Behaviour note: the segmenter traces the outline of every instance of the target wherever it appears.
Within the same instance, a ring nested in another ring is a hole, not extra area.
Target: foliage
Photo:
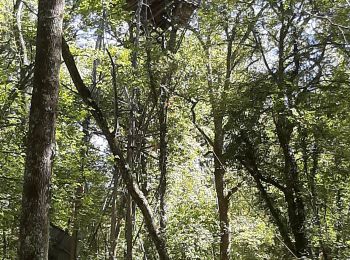
[[[137,14],[128,12],[123,1],[67,1],[64,27],[65,35],[84,83],[88,86],[122,149],[127,155],[132,104],[136,104],[136,144],[140,146],[133,175],[149,203],[157,225],[160,219],[159,184],[160,132],[159,109],[162,88],[167,94],[167,152],[166,227],[164,236],[171,259],[220,259],[220,225],[214,171],[215,155],[211,141],[216,137],[215,119],[220,115],[223,123],[223,143],[224,191],[239,187],[230,198],[228,214],[230,221],[230,253],[232,259],[292,259],[297,250],[288,248],[264,195],[264,190],[287,230],[287,236],[295,245],[295,235],[287,197],[283,189],[292,185],[286,174],[287,158],[283,141],[288,138],[288,150],[295,161],[299,191],[292,196],[303,201],[305,213],[304,226],[310,258],[317,259],[322,252],[336,259],[350,258],[349,180],[350,131],[349,52],[349,1],[262,1],[203,1],[186,28],[176,28],[176,50],[171,50],[172,28],[155,28],[141,20],[141,26],[137,32]],[[56,153],[52,176],[50,220],[71,235],[78,227],[79,259],[104,259],[108,257],[112,241],[116,241],[115,257],[122,259],[126,249],[125,201],[127,197],[125,185],[120,178],[106,140],[91,114],[92,108],[83,103],[75,88],[67,69],[62,65],[60,98],[56,135]],[[0,90],[0,246],[2,259],[16,259],[18,227],[25,156],[25,145],[34,61],[35,45],[36,2],[25,0],[21,19],[22,33],[30,64],[23,64],[12,1],[0,0]],[[157,252],[147,231],[141,211],[133,204],[133,253],[136,259],[158,259]],[[120,220],[118,237],[111,238],[112,217]],[[261,173],[259,186],[257,171]],[[118,208],[113,208],[113,198]]]

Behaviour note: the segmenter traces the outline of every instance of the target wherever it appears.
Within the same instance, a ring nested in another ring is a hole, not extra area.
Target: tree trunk
[[[79,217],[78,217],[81,206],[82,199],[83,193],[84,192],[82,184],[80,183],[78,187],[76,189],[75,195],[76,197],[74,203],[73,223],[72,241],[70,251],[70,259],[72,260],[76,260],[78,256],[77,253],[78,246],[79,240]]]
[[[125,226],[125,234],[126,246],[127,244],[125,258],[127,260],[132,260],[133,256],[132,254],[133,242],[133,227],[132,208],[132,199],[130,195],[131,194],[127,194],[126,203],[126,207]]]
[[[25,66],[29,65],[28,57],[27,55],[27,51],[24,39],[22,32],[22,17],[23,1],[21,0],[17,0],[14,7],[14,12],[16,17],[15,30],[15,36],[16,44],[19,49],[20,53],[21,69],[21,72],[24,65]]]
[[[119,236],[121,221],[124,216],[123,210],[125,206],[125,199],[124,195],[119,196],[118,192],[119,182],[119,175],[118,171],[117,166],[115,166],[114,175],[114,181],[112,199],[111,225],[110,236],[109,260],[115,260],[115,254],[117,244],[117,240]],[[111,72],[114,98],[114,135],[118,136],[120,131],[119,126],[119,116],[120,116],[118,96],[117,75],[117,69],[114,61],[112,56],[108,50],[106,49],[109,56],[112,67]]]
[[[30,81],[30,77],[32,69],[32,66],[29,66],[29,63],[26,46],[22,32],[22,20],[23,0],[16,0],[14,8],[14,12],[15,20],[13,28],[16,46],[19,50],[19,78],[18,82],[11,91],[8,96],[6,100],[1,104],[0,111],[0,121],[6,120],[8,114],[10,113],[12,104],[16,99],[19,95],[20,91],[24,91],[27,87],[27,83]],[[25,106],[27,106],[27,102],[24,102]]]
[[[82,139],[82,143],[83,145],[80,152],[81,159],[80,172],[80,176],[77,181],[78,185],[75,192],[74,206],[73,221],[73,226],[72,239],[70,259],[74,260],[78,259],[79,237],[80,229],[80,223],[79,215],[82,205],[84,193],[84,189],[85,181],[84,173],[86,162],[86,158],[88,158],[88,152],[89,154],[88,146],[90,138],[91,138],[89,130],[90,120],[90,116],[87,116],[84,120],[82,126],[84,135]]]
[[[115,260],[115,252],[119,235],[121,223],[124,214],[123,213],[125,205],[125,197],[123,194],[119,194],[118,191],[119,183],[120,185],[119,178],[119,174],[115,173],[114,180],[113,192],[112,197],[112,202],[111,222],[110,235],[109,260]],[[115,169],[115,172],[117,172],[117,169]]]
[[[160,92],[159,116],[160,146],[159,162],[160,174],[159,193],[160,209],[160,231],[165,235],[166,223],[166,205],[165,196],[167,185],[167,127],[167,110],[168,96],[166,92],[165,88],[161,87]]]
[[[35,66],[34,74],[33,93],[31,103],[29,125],[29,129],[27,137],[27,148],[24,178],[22,204],[22,209],[20,225],[20,238],[19,259],[24,260],[48,259],[49,233],[49,220],[48,216],[49,206],[49,190],[53,156],[54,156],[55,130],[56,115],[59,85],[59,75],[61,59],[62,27],[64,0],[62,0],[39,0]]]
[[[220,225],[220,260],[228,260],[229,258],[230,235],[229,218],[228,214],[229,206],[229,200],[225,193],[225,182],[224,178],[225,172],[222,155],[223,149],[223,119],[220,114],[214,113],[214,126],[215,130],[214,145],[214,172],[216,193],[218,202],[219,217]]]
[[[135,165],[135,158],[134,149],[136,148],[135,137],[136,120],[135,119],[136,108],[135,101],[137,89],[134,89],[133,88],[129,106],[130,111],[129,116],[128,142],[127,153],[127,157],[128,165],[130,170],[130,174],[134,177]],[[125,235],[127,247],[126,254],[125,258],[128,260],[132,260],[133,256],[132,254],[133,242],[133,203],[131,195],[127,193],[126,208],[126,215],[125,222],[126,220]]]
[[[304,203],[301,193],[301,185],[299,179],[299,174],[296,161],[291,147],[290,146],[290,141],[293,130],[293,126],[285,116],[279,116],[275,121],[277,134],[280,146],[282,149],[284,157],[284,172],[286,188],[284,193],[287,204],[287,209],[289,221],[293,235],[295,239],[295,249],[298,257],[309,256],[310,253],[308,245],[308,241],[305,230],[306,218]]]

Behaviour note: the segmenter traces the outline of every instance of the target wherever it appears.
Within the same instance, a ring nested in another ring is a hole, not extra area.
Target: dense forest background
[[[346,0],[253,0],[249,1],[227,0],[180,1],[66,0],[64,9],[62,60],[54,160],[50,188],[50,222],[71,236],[70,259],[302,259],[350,259],[350,96],[349,77],[350,3]],[[33,89],[38,8],[36,0],[0,0],[0,253],[1,259],[17,259],[23,180],[25,164],[30,103]]]

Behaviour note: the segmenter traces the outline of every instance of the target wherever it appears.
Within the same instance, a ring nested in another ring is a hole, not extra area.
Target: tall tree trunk
[[[116,203],[118,182],[116,174],[114,174],[114,183],[113,187],[112,200],[111,219],[111,223],[109,241],[110,239],[109,248],[109,260],[114,260],[115,258],[116,241],[117,239],[115,235],[116,231],[117,223],[117,207]]]
[[[24,260],[48,259],[49,231],[49,220],[48,216],[49,206],[49,189],[54,152],[56,115],[59,85],[59,74],[61,59],[62,27],[64,0],[39,0],[38,20],[34,77],[33,92],[31,103],[29,125],[29,129],[27,137],[27,149],[23,188],[22,207],[20,226],[20,238],[19,259]]]
[[[85,181],[84,172],[86,163],[86,159],[88,156],[88,144],[91,137],[89,132],[90,116],[87,116],[84,120],[82,125],[83,127],[83,131],[84,135],[82,139],[83,145],[80,152],[81,154],[80,176],[77,181],[78,185],[77,189],[76,187],[74,204],[73,223],[72,241],[71,248],[71,255],[70,253],[71,260],[76,260],[78,257],[79,237],[80,225],[79,216],[80,210],[82,206],[82,202],[84,194],[84,189]]]
[[[304,206],[304,202],[301,193],[302,186],[300,182],[298,167],[296,161],[293,150],[291,146],[291,140],[293,133],[294,126],[287,116],[291,116],[290,106],[293,102],[292,91],[290,87],[286,82],[291,80],[286,74],[286,60],[287,50],[285,40],[288,34],[289,27],[289,23],[285,23],[287,11],[282,1],[278,7],[278,11],[281,15],[280,17],[281,25],[278,38],[278,61],[277,70],[274,77],[274,80],[280,91],[278,95],[280,99],[275,106],[276,112],[276,117],[274,118],[279,144],[283,152],[284,162],[284,172],[285,190],[284,194],[287,205],[287,213],[289,222],[295,241],[295,248],[297,257],[311,256],[308,246],[308,241],[305,228],[306,222],[306,214]],[[292,80],[296,80],[298,73],[299,75],[300,63],[296,32],[294,31],[293,36],[294,40],[293,47],[293,61],[295,66],[292,75]]]
[[[109,260],[115,260],[115,254],[117,244],[117,240],[119,236],[121,221],[124,216],[123,210],[125,206],[125,198],[123,194],[121,196],[118,194],[119,180],[119,175],[117,165],[115,165],[114,174],[114,179],[112,199],[111,225],[110,234]],[[120,113],[119,109],[117,77],[117,69],[113,58],[110,52],[106,48],[112,66],[111,71],[114,99],[114,134],[116,138],[119,134],[119,119]]]
[[[134,152],[135,144],[135,133],[136,127],[135,112],[135,97],[136,89],[132,89],[132,94],[129,101],[129,122],[128,135],[127,158],[127,162],[130,170],[129,172],[134,178],[135,164],[135,156]],[[133,216],[135,212],[132,198],[131,194],[128,192],[126,199],[125,224],[125,235],[126,245],[125,260],[132,260],[133,258],[132,249],[133,251]],[[138,0],[138,6],[136,12],[136,24],[135,37],[133,30],[135,26],[130,26],[130,38],[134,45],[134,49],[132,53],[132,59],[131,57],[132,66],[134,70],[135,76],[137,76],[138,64],[138,51],[139,45],[140,25],[142,2],[142,0]]]
[[[160,230],[163,236],[165,236],[166,230],[166,203],[167,177],[168,174],[167,169],[167,162],[168,144],[167,140],[168,128],[167,122],[168,114],[168,105],[170,96],[169,93],[169,89],[171,88],[172,74],[174,73],[173,69],[175,64],[171,62],[169,67],[162,79],[159,89],[159,107],[158,111],[159,129],[159,167],[160,171],[159,194],[159,203]],[[177,30],[175,27],[171,27],[170,38],[167,45],[167,49],[173,54],[177,53],[176,52],[176,46]]]
[[[228,209],[229,211],[229,200],[225,193],[225,182],[224,178],[225,172],[222,155],[223,149],[223,119],[221,115],[215,113],[214,118],[214,129],[215,133],[214,142],[214,168],[215,186],[218,203],[219,216],[220,228],[220,260],[228,260],[229,258],[230,235]]]
[[[214,162],[214,180],[218,206],[220,227],[220,260],[228,260],[230,257],[230,231],[228,211],[229,211],[229,200],[230,196],[225,192],[225,164],[223,156],[224,128],[223,121],[226,108],[226,92],[229,88],[232,69],[231,63],[232,61],[232,39],[229,39],[227,44],[226,63],[226,69],[224,83],[224,90],[221,94],[221,100],[218,104],[218,98],[215,94],[215,86],[213,80],[214,77],[211,64],[211,52],[209,47],[205,47],[208,60],[207,68],[208,78],[208,85],[209,89],[214,123],[214,140],[213,144]]]
[[[135,115],[136,109],[135,107],[136,89],[132,89],[132,94],[129,101],[130,102],[129,107],[130,111],[129,116],[128,142],[127,153],[127,157],[128,165],[130,170],[130,174],[134,177],[135,165],[135,158],[134,149],[136,148],[135,137],[135,132],[136,124]],[[125,231],[126,231],[125,235],[127,247],[126,254],[126,260],[132,260],[133,256],[132,254],[133,242],[133,202],[130,193],[128,193],[126,203],[126,219],[125,217],[126,224]]]

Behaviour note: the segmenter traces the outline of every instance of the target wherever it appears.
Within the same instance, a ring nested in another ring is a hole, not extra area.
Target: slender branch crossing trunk
[[[93,116],[105,137],[108,143],[110,149],[115,159],[115,162],[120,172],[128,191],[143,215],[145,224],[159,255],[159,260],[166,260],[170,259],[168,255],[164,239],[158,229],[153,216],[152,211],[146,198],[135,181],[132,175],[125,159],[120,145],[115,138],[114,133],[110,131],[107,121],[97,103],[93,99],[91,93],[83,81],[76,66],[73,56],[70,52],[68,44],[63,40],[63,57],[68,69],[75,86],[84,102],[90,109]]]

